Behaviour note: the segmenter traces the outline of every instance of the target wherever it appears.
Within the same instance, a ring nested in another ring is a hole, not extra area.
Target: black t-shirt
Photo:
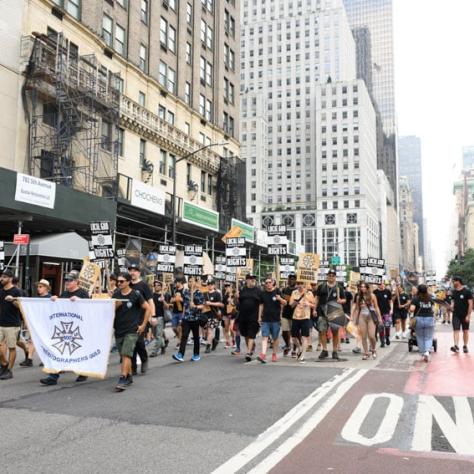
[[[346,303],[342,304],[343,308],[345,314],[350,315],[351,311],[351,305],[353,298],[353,296],[351,292],[347,290],[345,290],[344,295],[345,295]]]
[[[15,298],[18,298],[22,296],[21,292],[17,287],[13,287],[8,290],[1,288],[0,291],[0,327],[17,327],[21,326],[21,317],[19,308],[16,307],[13,302],[4,301],[7,296],[11,296]]]
[[[205,301],[208,301],[214,303],[218,303],[222,302],[222,296],[219,290],[214,290],[210,292],[203,292],[203,296]],[[213,318],[217,317],[218,313],[222,309],[214,306],[209,306],[210,311],[205,311],[207,312],[203,313],[208,315],[208,317],[213,317]]]
[[[262,291],[263,310],[262,317],[262,321],[267,322],[280,322],[281,303],[276,298],[277,295],[281,296],[280,289],[275,289],[271,291]]]
[[[382,315],[389,314],[391,310],[391,306],[390,303],[392,299],[392,295],[391,291],[387,288],[383,289],[385,290],[376,289],[374,292],[375,297],[376,295],[378,305],[381,313]]]
[[[454,305],[453,316],[459,319],[463,320],[467,316],[469,301],[473,299],[472,291],[465,287],[464,287],[459,290],[452,290],[452,298]]]
[[[183,312],[184,292],[184,288],[180,289],[175,289],[173,296],[177,295],[178,294],[180,295],[181,299],[180,301],[175,301],[173,304],[173,313],[181,313]]]
[[[158,317],[164,317],[164,302],[159,300],[163,296],[166,303],[169,303],[171,298],[170,294],[166,292],[166,293],[163,294],[162,292],[158,293],[159,292],[154,292],[152,298],[154,302],[155,306],[155,316]]]
[[[322,282],[318,287],[315,294],[318,298],[318,308],[323,305],[327,304],[329,301],[333,301],[338,299],[338,294],[340,298],[345,298],[345,290],[337,282],[335,286],[331,287],[325,282]]]
[[[394,306],[393,306],[395,314],[396,313],[400,313],[404,314],[408,311],[408,307],[400,308],[399,303],[399,301],[401,306],[405,305],[409,300],[409,296],[404,292],[397,297],[395,294],[393,302]]]
[[[283,307],[283,311],[282,316],[287,319],[292,319],[294,308],[292,308],[289,304],[290,299],[293,292],[297,289],[296,285],[293,287],[288,287],[290,286],[285,287],[282,291],[282,295],[285,300],[287,301],[287,305]]]
[[[143,311],[142,306],[145,300],[140,291],[138,290],[132,290],[128,295],[124,295],[117,289],[113,294],[113,298],[120,299],[127,299],[127,301],[123,301],[116,311],[114,322],[115,337],[122,337],[127,334],[136,333],[139,325],[141,324]]]
[[[244,287],[240,290],[238,302],[239,308],[239,318],[257,318],[259,306],[262,302],[262,291],[257,287],[252,288]]]
[[[141,280],[135,283],[131,283],[130,286],[131,289],[139,291],[143,297],[147,302],[154,297],[152,291],[149,286],[143,281]]]
[[[433,299],[431,299],[427,302],[423,302],[418,299],[419,298],[414,298],[412,301],[412,305],[415,306],[414,316],[425,317],[432,317],[434,316],[433,307],[435,303]]]
[[[78,289],[72,292],[65,290],[61,293],[60,298],[70,298],[74,296],[81,299],[88,299],[90,298],[88,292],[82,288],[78,288]]]

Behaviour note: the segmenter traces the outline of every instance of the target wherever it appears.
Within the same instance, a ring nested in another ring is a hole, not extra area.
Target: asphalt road
[[[458,472],[474,472],[474,453],[461,439],[474,433],[473,412],[474,382],[465,383],[466,376],[474,381],[474,364],[471,356],[449,354],[449,331],[444,327],[439,335],[441,348],[428,366],[419,362],[416,353],[409,354],[405,342],[394,343],[387,349],[380,349],[378,360],[364,361],[351,353],[352,345],[344,345],[344,362],[314,362],[317,353],[309,354],[309,362],[302,366],[292,359],[282,358],[276,363],[244,363],[242,358],[233,357],[222,347],[197,363],[174,363],[169,355],[151,360],[149,374],[136,376],[133,386],[121,394],[113,391],[118,373],[118,355],[112,354],[108,379],[77,384],[73,374],[63,375],[56,387],[42,387],[38,381],[42,374],[38,367],[14,370],[15,379],[0,382],[0,427],[2,434],[2,464],[7,472],[23,473],[82,472],[171,472],[176,473],[287,472],[399,472],[401,464],[405,472],[443,472],[454,469]],[[432,418],[419,408],[433,407]]]

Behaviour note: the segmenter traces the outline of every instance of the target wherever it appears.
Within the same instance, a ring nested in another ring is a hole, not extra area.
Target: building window
[[[148,24],[148,0],[141,0],[141,6],[140,17],[142,22],[146,24]]]
[[[192,165],[189,163],[187,163],[186,181],[188,187],[192,180]]]
[[[357,213],[348,213],[346,217],[347,224],[357,224]]]
[[[335,225],[336,221],[336,217],[335,214],[326,214],[325,217],[325,225]]]
[[[144,44],[140,44],[139,55],[139,67],[142,71],[147,72],[147,48]]]
[[[77,19],[80,19],[81,7],[81,0],[53,0],[55,4],[56,4],[66,10],[66,12],[70,14],[72,16]]]
[[[201,186],[200,188],[202,193],[205,193],[206,189],[206,173],[203,171],[201,171]]]
[[[176,30],[170,25],[168,23],[162,16],[160,19],[160,41],[161,45],[165,47],[169,50],[174,53],[176,52]]]
[[[56,105],[51,103],[47,103],[43,104],[43,123],[52,127],[56,127],[57,125],[58,113],[58,109]]]
[[[199,107],[199,112],[202,116],[206,116],[205,115],[206,99],[204,95],[200,94]]]
[[[112,125],[111,123],[104,120],[102,120],[101,135],[101,148],[105,150],[110,151],[112,150]]]
[[[208,174],[207,187],[207,192],[210,196],[212,193],[212,175]]]
[[[123,8],[126,9],[127,7],[127,0],[116,0],[119,5]]]
[[[188,25],[188,26],[192,28],[193,18],[193,8],[191,4],[187,3],[186,10],[186,21]]]
[[[170,67],[162,61],[160,61],[159,72],[159,83],[164,87],[171,93],[175,93],[176,89],[176,74],[175,70]]]
[[[208,121],[212,121],[212,100],[211,102],[208,98],[206,101],[206,111],[205,116]]]
[[[168,176],[171,178],[173,178],[174,177],[176,161],[176,156],[172,154],[169,154],[168,172]]]
[[[235,70],[235,54],[233,50],[226,44],[224,44],[224,62],[225,66],[231,70]]]
[[[191,65],[192,63],[192,47],[191,43],[187,42],[186,45],[185,58],[186,56],[186,62]]]
[[[165,120],[166,118],[166,108],[164,106],[160,105],[159,106],[158,111],[158,115],[161,120]]]
[[[213,29],[203,20],[201,20],[201,33],[200,35],[201,41],[204,45],[210,49],[214,48],[213,47]]]
[[[120,156],[124,156],[124,133],[125,135],[124,129],[119,128],[118,130],[117,145],[118,155]]]
[[[189,105],[191,105],[191,84],[188,82],[186,82],[185,85],[185,102]]]
[[[167,157],[167,152],[164,150],[160,150],[159,172],[159,173],[163,175],[167,174],[166,173]]]
[[[225,33],[229,35],[230,37],[235,38],[235,20],[226,9],[225,11],[225,20],[224,25]]]
[[[120,26],[120,25],[116,24],[115,27],[115,43],[114,47],[117,52],[122,55],[125,55],[125,37],[126,39],[125,29]]]
[[[168,110],[167,115],[167,121],[170,125],[174,126],[175,120],[175,114],[172,112]]]
[[[139,105],[145,107],[146,101],[146,94],[141,91],[139,91],[138,100]]]
[[[102,24],[102,37],[108,46],[112,46],[112,42],[113,34],[112,36],[113,24],[113,20],[109,16],[104,14]]]
[[[140,148],[139,155],[140,165],[142,165],[143,164],[146,157],[146,142],[144,139],[140,139]]]

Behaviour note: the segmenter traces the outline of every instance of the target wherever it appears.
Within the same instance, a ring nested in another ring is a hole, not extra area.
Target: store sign
[[[203,247],[200,245],[185,245],[184,250],[184,263],[183,272],[185,275],[196,276],[201,276],[203,273]]]
[[[26,245],[28,244],[30,239],[30,235],[28,234],[14,234],[13,243],[16,245]]]
[[[114,257],[113,245],[113,241],[110,228],[110,223],[107,221],[101,221],[97,222],[91,222],[90,226],[91,232],[91,243],[95,258],[102,259],[109,259]]]
[[[251,225],[233,218],[231,221],[231,226],[234,227],[239,227],[242,231],[242,232],[241,236],[245,238],[248,242],[254,243],[255,241],[255,227]]]
[[[198,206],[187,201],[183,201],[183,210],[182,221],[201,227],[218,232],[219,230],[219,213],[212,210]]]
[[[15,200],[21,202],[47,208],[54,209],[56,192],[56,184],[52,182],[31,176],[20,173],[17,173],[17,178],[15,196]]]
[[[164,245],[160,244],[158,248],[157,259],[158,262],[156,266],[156,272],[171,273],[175,270],[176,254],[176,246],[170,245]]]
[[[166,199],[164,191],[148,185],[138,180],[133,179],[132,184],[131,204],[136,207],[147,210],[154,213],[164,215],[165,213],[165,203]]]

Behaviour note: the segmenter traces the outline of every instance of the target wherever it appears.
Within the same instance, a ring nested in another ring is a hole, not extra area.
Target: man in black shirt
[[[219,342],[215,333],[216,329],[219,326],[222,313],[221,312],[224,305],[222,301],[222,296],[220,291],[216,290],[214,280],[207,281],[207,291],[203,293],[205,301],[203,309],[201,313],[207,317],[207,322],[205,328],[205,337],[207,341],[205,353],[211,353],[211,345],[214,352]]]
[[[259,308],[259,317],[258,321],[262,329],[262,348],[261,352],[257,358],[261,363],[266,363],[266,355],[268,344],[268,339],[271,335],[272,345],[272,363],[277,361],[278,340],[280,331],[281,311],[282,307],[287,304],[286,300],[282,297],[279,289],[275,287],[275,283],[272,278],[266,278],[265,282],[264,291],[261,292],[262,303]]]
[[[390,346],[390,328],[392,324],[392,319],[391,315],[392,311],[392,292],[387,288],[386,288],[384,283],[382,282],[374,292],[375,297],[376,296],[378,305],[382,316],[383,323],[379,325],[380,347],[385,347],[385,344]]]
[[[7,361],[6,353],[0,352],[1,369],[0,370],[0,380],[5,380],[13,378],[12,372],[16,357],[16,345],[21,326],[21,318],[20,313],[16,299],[22,296],[21,292],[18,288],[14,286],[12,282],[14,275],[11,270],[5,269],[0,276],[1,289],[0,290],[0,345],[5,341],[7,348],[9,352]]]
[[[155,339],[154,342],[154,348],[150,354],[150,357],[156,357],[159,350],[162,355],[165,354],[166,346],[166,338],[164,333],[165,323],[165,310],[169,310],[171,295],[167,292],[164,293],[162,283],[155,279],[154,284],[153,298],[156,314],[151,323],[153,327]]]
[[[130,288],[132,278],[130,274],[126,273],[120,273],[117,279],[118,289],[113,293],[113,298],[117,299],[116,304],[116,311],[114,323],[115,337],[117,348],[121,358],[121,374],[116,387],[116,391],[121,392],[125,390],[133,381],[132,376],[132,359],[139,335],[143,334],[147,325],[150,314],[150,307],[139,290]]]
[[[281,325],[282,337],[285,343],[285,346],[283,352],[284,356],[287,356],[291,349],[291,325],[292,317],[294,309],[289,304],[290,299],[292,294],[296,289],[296,275],[293,273],[288,275],[287,286],[282,290],[282,295],[285,300],[287,304],[283,308],[282,314]],[[296,358],[296,349],[294,347],[294,354]]]
[[[132,279],[131,282],[131,288],[140,292],[144,299],[148,304],[150,308],[152,317],[156,316],[156,312],[151,289],[141,278],[140,268],[138,264],[132,264],[127,267]],[[141,362],[141,373],[145,374],[148,367],[148,354],[146,349],[144,333],[143,331],[138,337],[132,361],[132,372],[135,376],[137,372],[137,354],[140,358]],[[142,311],[142,319],[144,316],[144,311]]]
[[[470,319],[473,307],[473,296],[471,291],[463,285],[463,281],[461,277],[455,276],[453,279],[454,290],[452,292],[452,307],[453,313],[452,320],[453,328],[454,346],[450,347],[452,352],[459,353],[459,334],[461,327],[463,331],[463,352],[468,354],[469,331]]]
[[[61,293],[60,298],[66,298],[72,301],[76,301],[78,299],[89,299],[90,297],[87,291],[79,287],[79,273],[76,271],[72,271],[66,275],[64,282],[65,286],[65,290]],[[40,383],[43,385],[56,385],[60,375],[58,374],[49,374],[46,378],[40,379]],[[82,382],[87,380],[87,376],[80,375],[76,378],[76,382]],[[56,296],[52,296],[50,300],[55,301],[59,298]]]
[[[246,277],[246,281],[245,285],[240,291],[238,295],[238,307],[239,311],[238,322],[240,333],[245,339],[247,348],[247,353],[244,359],[248,362],[252,360],[253,353],[255,346],[255,340],[260,328],[258,318],[260,305],[262,305],[262,292],[256,285],[256,276],[249,274]]]

